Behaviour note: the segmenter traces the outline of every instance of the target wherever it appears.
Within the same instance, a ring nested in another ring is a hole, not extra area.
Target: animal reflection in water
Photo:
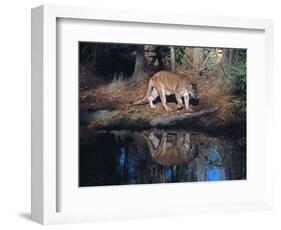
[[[79,186],[86,186],[112,185],[129,184],[143,184],[156,183],[177,182],[200,181],[246,179],[246,153],[245,146],[240,146],[239,139],[228,139],[224,137],[209,136],[203,133],[192,133],[184,131],[166,131],[156,129],[138,132],[130,131],[105,131],[97,133],[91,133],[87,136],[80,138],[80,143],[84,143],[80,149]]]
[[[172,165],[178,165],[187,164],[195,158],[198,154],[198,145],[192,146],[190,140],[190,133],[180,134],[176,134],[176,138],[174,138],[169,140],[166,132],[162,134],[161,140],[158,139],[152,131],[147,138],[144,134],[143,136],[146,140],[152,157],[155,161],[161,165],[165,166]]]

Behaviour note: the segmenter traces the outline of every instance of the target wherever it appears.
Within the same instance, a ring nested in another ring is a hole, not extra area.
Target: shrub
[[[245,100],[246,98],[246,83],[247,85],[246,78],[246,63],[244,62],[237,62],[233,64],[230,70],[230,73],[234,80],[237,86],[237,92],[241,99]]]

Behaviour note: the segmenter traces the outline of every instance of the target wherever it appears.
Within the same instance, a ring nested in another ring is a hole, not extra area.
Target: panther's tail
[[[151,78],[148,83],[147,90],[145,96],[141,99],[132,103],[134,105],[138,105],[146,103],[149,96],[153,88],[153,82]]]

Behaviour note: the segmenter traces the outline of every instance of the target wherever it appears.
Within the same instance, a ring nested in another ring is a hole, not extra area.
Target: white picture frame
[[[164,211],[162,206],[156,205],[149,208],[129,206],[121,212],[114,211],[110,212],[110,205],[104,210],[100,207],[102,211],[98,213],[98,209],[88,210],[71,212],[58,210],[58,199],[61,199],[58,189],[62,184],[58,177],[59,167],[58,163],[59,159],[57,155],[58,147],[57,139],[58,125],[57,115],[58,117],[57,97],[59,89],[57,83],[57,22],[60,18],[75,20],[94,20],[109,23],[114,22],[148,24],[155,27],[159,26],[180,27],[188,26],[204,28],[218,28],[227,30],[238,29],[248,31],[255,30],[264,32],[264,70],[263,79],[265,83],[261,96],[265,98],[263,105],[267,108],[264,114],[263,126],[265,131],[272,129],[270,122],[271,111],[273,110],[272,87],[274,83],[273,74],[273,22],[269,20],[225,17],[178,15],[158,13],[153,12],[121,11],[63,6],[45,5],[32,9],[32,126],[32,166],[31,211],[33,220],[42,224],[50,224],[115,219],[160,216],[183,215],[190,213],[201,213],[223,211],[264,210],[272,207],[272,170],[270,166],[273,159],[269,144],[269,139],[266,135],[264,149],[266,154],[264,158],[266,162],[265,171],[265,179],[260,185],[264,187],[264,191],[260,194],[259,199],[248,201],[244,199],[229,201],[217,201],[204,204],[194,203],[191,210],[187,210],[186,204],[179,205],[177,202],[169,204],[177,211]],[[175,185],[169,185],[168,189],[170,194],[175,194]],[[153,186],[150,191],[154,193],[160,192],[162,188]],[[199,183],[193,190],[205,189],[206,185]],[[239,188],[238,182],[231,185],[233,189]],[[146,194],[151,189],[146,186]],[[229,182],[223,186],[230,186]],[[107,191],[113,188],[108,186]],[[136,192],[132,189],[129,193]],[[217,185],[213,184],[209,187]]]

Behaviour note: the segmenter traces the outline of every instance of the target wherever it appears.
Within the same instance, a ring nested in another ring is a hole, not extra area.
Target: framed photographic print
[[[272,62],[273,54],[273,25],[270,20],[221,17],[158,14],[150,12],[129,12],[48,5],[32,9],[32,219],[43,224],[130,218],[182,215],[208,212],[258,210],[271,208],[272,177],[270,163],[272,159],[268,135],[272,127],[270,120],[273,102],[271,88],[274,83]]]

